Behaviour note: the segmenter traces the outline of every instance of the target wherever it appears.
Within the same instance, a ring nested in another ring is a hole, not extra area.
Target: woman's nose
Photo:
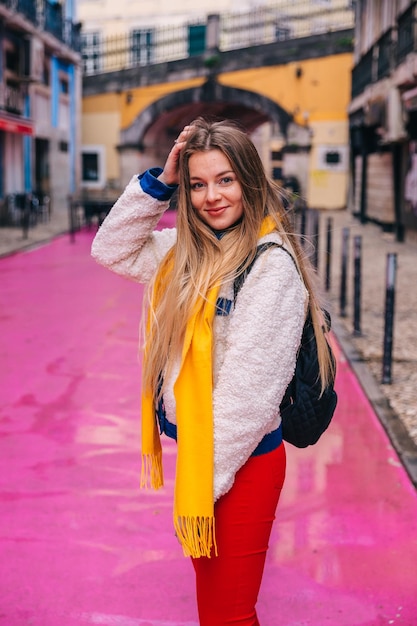
[[[214,184],[208,184],[207,189],[207,201],[212,202],[218,199],[220,194],[217,184],[213,183]]]

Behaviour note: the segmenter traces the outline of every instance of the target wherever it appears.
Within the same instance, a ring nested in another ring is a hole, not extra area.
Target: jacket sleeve
[[[150,281],[163,257],[174,244],[176,239],[176,229],[154,230],[164,211],[168,208],[169,200],[159,201],[144,191],[135,175],[121,195],[100,227],[94,239],[91,252],[94,259],[99,263],[117,273],[130,279],[145,283]]]
[[[214,496],[216,500],[231,488],[236,473],[247,460],[263,437],[280,424],[279,407],[286,389],[293,375],[305,317],[307,293],[292,260],[285,251],[275,248],[261,255],[249,274],[237,297],[235,309],[230,319],[230,325],[223,359],[215,380],[213,393],[215,477],[214,482]]]

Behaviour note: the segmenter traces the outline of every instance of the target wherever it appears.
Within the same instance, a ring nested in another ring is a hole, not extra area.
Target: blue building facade
[[[50,0],[0,0],[0,204],[1,208],[0,221],[13,220],[13,211],[15,202],[32,196],[48,198],[48,212],[66,209],[66,200],[69,194],[77,193],[79,177],[79,147],[80,137],[79,126],[81,95],[80,29],[75,19],[75,0],[60,1]]]

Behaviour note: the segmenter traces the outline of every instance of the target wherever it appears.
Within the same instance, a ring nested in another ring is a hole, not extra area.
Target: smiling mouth
[[[216,208],[212,208],[206,209],[206,212],[211,213],[216,213],[224,211],[227,207],[220,207]]]

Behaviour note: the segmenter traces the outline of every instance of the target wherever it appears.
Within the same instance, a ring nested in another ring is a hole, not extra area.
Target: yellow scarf
[[[214,286],[205,298],[200,297],[187,324],[179,373],[174,387],[178,440],[178,445],[174,502],[174,528],[186,556],[198,557],[216,554],[213,487],[214,471],[214,446],[212,392],[212,326],[215,313],[219,286]],[[162,451],[155,411],[154,390],[144,390],[142,397],[142,462],[141,487],[151,486],[156,490],[163,485]],[[152,300],[155,304],[161,286],[173,265],[164,263],[156,277]],[[263,219],[260,238],[275,229],[275,224],[271,217]]]

